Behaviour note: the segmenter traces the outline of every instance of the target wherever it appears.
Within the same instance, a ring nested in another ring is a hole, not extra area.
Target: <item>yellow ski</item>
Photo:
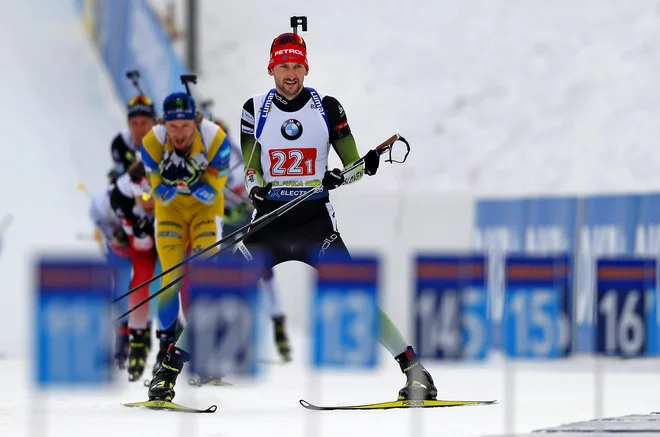
[[[393,401],[378,403],[358,405],[332,406],[318,406],[310,403],[304,400],[299,400],[300,404],[307,409],[317,411],[346,410],[378,410],[389,409],[412,408],[429,408],[448,407],[495,404],[497,400],[483,401],[470,401],[438,400],[411,400]]]
[[[121,404],[124,406],[129,407],[138,407],[150,409],[155,410],[161,410],[181,412],[196,413],[213,413],[217,410],[217,406],[213,405],[205,409],[199,409],[183,406],[172,402],[164,401],[152,400],[150,401]]]

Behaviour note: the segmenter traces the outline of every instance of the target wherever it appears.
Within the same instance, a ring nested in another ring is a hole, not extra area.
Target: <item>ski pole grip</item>
[[[389,138],[375,148],[376,152],[377,151],[379,156],[383,154],[386,150],[390,149],[391,147],[400,137],[398,134],[394,134]]]

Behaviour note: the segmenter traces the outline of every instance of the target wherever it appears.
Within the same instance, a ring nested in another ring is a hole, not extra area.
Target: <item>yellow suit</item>
[[[224,199],[222,193],[228,174],[231,145],[225,132],[217,124],[204,119],[198,127],[193,144],[188,154],[183,157],[177,156],[162,124],[156,126],[144,137],[141,149],[141,158],[145,165],[156,200],[155,213],[155,230],[156,244],[163,270],[169,269],[184,259],[189,245],[193,252],[200,251],[221,239],[224,208]],[[184,167],[193,161],[201,175],[195,185],[190,186],[182,181],[176,181],[176,185],[167,185],[169,192],[174,196],[164,200],[158,196],[159,189],[165,186],[161,173],[165,164],[173,161]],[[173,331],[178,317],[180,282],[159,296],[158,300],[160,329],[164,331]],[[162,284],[168,284],[183,274],[183,267],[163,276]],[[215,251],[210,251],[208,256],[212,255]]]

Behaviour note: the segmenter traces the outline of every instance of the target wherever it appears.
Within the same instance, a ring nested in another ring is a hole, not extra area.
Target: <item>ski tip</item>
[[[320,411],[326,409],[313,404],[305,400],[301,399],[299,401],[300,405],[306,409],[313,411]]]
[[[292,361],[291,359],[287,360],[283,359],[259,359],[258,362],[263,365],[270,365],[283,366],[288,364]]]
[[[213,413],[217,410],[217,406],[216,405],[212,405],[205,411],[211,412],[209,413]]]

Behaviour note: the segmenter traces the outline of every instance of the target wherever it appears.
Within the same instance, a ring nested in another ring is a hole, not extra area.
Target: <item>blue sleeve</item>
[[[218,177],[225,176],[229,171],[229,167],[231,148],[231,144],[227,135],[225,137],[218,150],[209,163],[209,167],[213,168],[218,170]]]
[[[141,157],[144,164],[145,168],[148,173],[157,172],[159,168],[159,164],[155,162],[155,161],[148,152],[145,147],[143,142],[140,148]]]

